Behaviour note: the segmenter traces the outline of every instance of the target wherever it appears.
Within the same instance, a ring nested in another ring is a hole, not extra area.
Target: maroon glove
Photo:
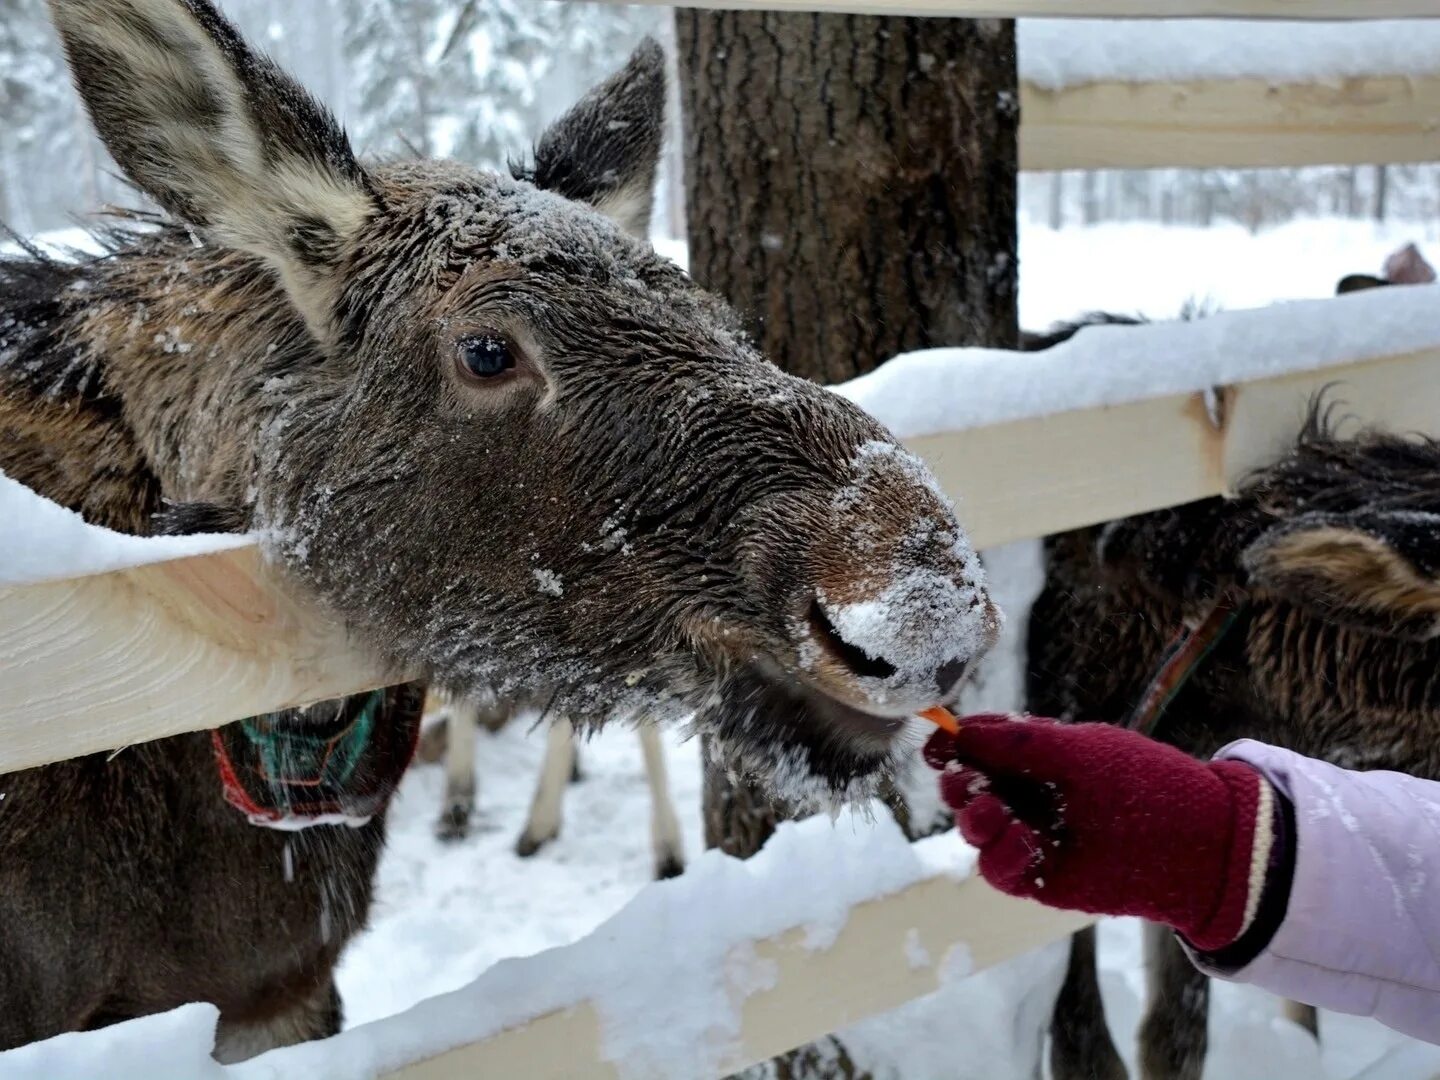
[[[924,749],[928,764],[944,771],[939,785],[965,839],[980,849],[979,870],[993,886],[1012,895],[1032,897],[1052,906],[1100,914],[1135,915],[1173,927],[1200,950],[1212,951],[1233,943],[1252,919],[1263,885],[1270,843],[1273,790],[1255,769],[1236,761],[1201,762],[1134,732],[1103,724],[1062,724],[1046,719],[982,715],[961,719],[958,735],[937,731]]]

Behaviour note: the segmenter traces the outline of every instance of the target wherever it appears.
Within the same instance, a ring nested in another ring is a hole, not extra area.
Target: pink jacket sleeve
[[[1440,1043],[1440,783],[1386,771],[1352,772],[1248,739],[1227,746],[1216,756],[1245,762],[1260,770],[1294,805],[1295,866],[1286,914],[1268,945],[1253,961],[1237,971],[1215,971],[1200,957],[1195,962],[1210,974],[1256,985],[1288,998],[1343,1013],[1372,1016],[1389,1027],[1432,1043]]]

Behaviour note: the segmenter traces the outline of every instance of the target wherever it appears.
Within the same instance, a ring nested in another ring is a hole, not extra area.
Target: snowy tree
[[[3,136],[0,140],[0,213],[11,227],[22,232],[33,230],[38,220],[48,222],[49,195],[73,182],[88,139],[43,3],[39,0],[0,0],[0,115],[5,119]],[[93,195],[93,173],[79,179],[90,182]]]
[[[599,5],[537,0],[358,0],[343,9],[345,52],[358,105],[353,129],[361,148],[375,153],[436,155],[494,168],[525,151],[546,120],[591,84],[622,63],[626,52],[644,32],[658,28],[659,14],[652,9],[636,11]]]

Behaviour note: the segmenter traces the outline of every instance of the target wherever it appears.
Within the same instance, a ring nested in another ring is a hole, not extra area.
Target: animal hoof
[[[553,839],[553,836],[534,837],[527,833],[520,836],[515,845],[515,853],[522,858],[528,858],[534,855]]]
[[[470,819],[472,807],[468,802],[456,801],[445,808],[435,826],[435,835],[440,841],[452,842],[468,837]]]
[[[657,862],[655,870],[655,880],[665,880],[677,877],[683,874],[685,868],[682,858],[676,855],[669,855]]]

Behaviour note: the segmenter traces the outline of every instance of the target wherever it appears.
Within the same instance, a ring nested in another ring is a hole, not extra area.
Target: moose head
[[[664,64],[652,42],[539,140],[533,162],[507,178],[448,162],[360,163],[334,119],[268,59],[252,50],[207,0],[50,0],[75,78],[97,130],[125,172],[179,223],[107,261],[110,287],[87,299],[86,327],[170,500],[237,504],[283,572],[343,618],[379,653],[462,695],[550,689],[554,708],[576,718],[697,716],[745,768],[811,791],[846,792],[886,769],[914,710],[951,701],[966,670],[994,639],[999,619],[961,525],[927,470],[872,419],[831,392],[781,373],[753,348],[735,314],[635,236],[645,229],[663,128]],[[136,350],[135,318],[154,339],[187,347]]]

